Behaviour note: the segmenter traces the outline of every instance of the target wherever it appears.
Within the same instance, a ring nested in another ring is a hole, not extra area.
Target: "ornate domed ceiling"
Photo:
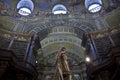
[[[36,34],[39,38],[39,44],[41,44],[41,48],[38,51],[37,59],[38,69],[38,73],[39,77],[43,75],[43,76],[47,76],[45,80],[47,80],[47,77],[51,77],[50,74],[54,74],[55,64],[55,56],[58,51],[61,47],[65,47],[67,50],[68,61],[71,68],[72,74],[75,78],[80,77],[79,75],[81,75],[81,79],[82,79],[86,80],[87,76],[86,77],[86,72],[85,57],[87,56],[85,52],[85,48],[81,46],[84,33],[93,32],[99,30],[103,30],[108,29],[115,26],[116,25],[120,24],[120,1],[118,0],[102,0],[103,3],[102,8],[98,13],[92,14],[86,10],[84,3],[85,0],[32,0],[34,4],[34,9],[32,13],[28,16],[23,16],[19,14],[18,15],[17,5],[20,0],[0,0],[0,28],[8,30],[14,32],[28,34]],[[57,4],[62,4],[66,7],[68,11],[67,14],[62,14],[54,15],[52,12],[53,7]]]
[[[119,9],[120,1],[118,0],[102,0],[103,3],[102,10],[98,13],[93,14],[89,13],[85,7],[84,2],[86,0],[32,0],[34,4],[35,8],[34,7],[33,13],[28,16],[21,16],[21,15],[17,13],[17,11],[16,7],[19,0],[0,0],[0,24],[1,28],[12,31],[28,34],[36,34],[38,35],[40,39],[40,43],[42,47],[38,52],[38,54],[40,58],[40,60],[48,58],[48,62],[51,57],[52,57],[54,57],[54,55],[57,51],[61,47],[65,46],[67,49],[68,54],[69,52],[70,61],[73,57],[74,61],[72,62],[76,64],[76,61],[80,61],[77,63],[79,63],[84,60],[85,55],[83,46],[82,48],[81,46],[82,38],[83,34],[89,32],[93,31],[106,29],[111,27],[120,23],[119,21],[120,19],[120,7]],[[61,4],[65,5],[68,10],[68,13],[64,15],[60,14],[61,15],[53,15],[52,13],[52,9],[55,4]],[[51,55],[52,56],[50,57],[47,56]],[[78,58],[80,60],[75,60]],[[43,56],[42,52],[43,53],[45,54]],[[41,57],[42,54],[42,58]],[[82,56],[82,60],[81,58]]]

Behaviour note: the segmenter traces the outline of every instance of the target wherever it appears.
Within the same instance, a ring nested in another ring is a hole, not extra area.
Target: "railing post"
[[[93,54],[97,58],[99,57],[92,35],[88,33],[88,36],[90,40],[90,42],[92,49],[94,49],[92,50]],[[93,51],[93,50],[95,50]]]
[[[28,61],[27,60],[28,55],[31,42],[31,37],[27,45],[27,47],[24,58],[24,62]]]
[[[10,49],[16,37],[15,33],[13,37],[11,41],[10,39],[10,45],[9,43],[8,49]]]
[[[35,40],[37,36],[36,34],[34,35],[33,35],[29,44],[28,43],[28,47],[25,58],[25,62],[28,61],[26,62],[31,62],[31,56],[34,56],[32,55],[33,53],[32,49],[33,51],[33,45],[34,47]],[[32,62],[31,64],[33,64]]]
[[[113,47],[114,45],[115,47],[115,44],[112,38],[108,32],[107,34],[109,39]]]

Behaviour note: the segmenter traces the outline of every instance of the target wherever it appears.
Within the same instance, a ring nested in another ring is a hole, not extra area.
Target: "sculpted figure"
[[[55,63],[56,61],[56,68],[59,73],[60,77],[60,80],[64,80],[65,77],[68,77],[69,80],[71,80],[71,77],[70,70],[67,60],[66,49],[67,48],[63,47],[59,50],[61,51],[57,51],[59,52],[57,53]]]

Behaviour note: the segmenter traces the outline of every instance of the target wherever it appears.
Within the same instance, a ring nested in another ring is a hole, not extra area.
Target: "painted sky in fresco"
[[[4,2],[7,7],[9,7],[11,3],[11,0],[0,0],[0,2]]]
[[[58,0],[39,0],[39,8],[47,8],[51,5],[55,4],[57,1]]]
[[[73,0],[39,0],[39,8],[47,8],[51,6],[52,5],[53,5],[59,1],[61,1],[61,3],[66,4],[72,1],[75,1]]]

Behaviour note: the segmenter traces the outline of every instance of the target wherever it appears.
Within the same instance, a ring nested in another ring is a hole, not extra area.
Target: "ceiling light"
[[[85,60],[87,61],[85,62],[90,62],[90,58],[88,57],[87,56]]]

